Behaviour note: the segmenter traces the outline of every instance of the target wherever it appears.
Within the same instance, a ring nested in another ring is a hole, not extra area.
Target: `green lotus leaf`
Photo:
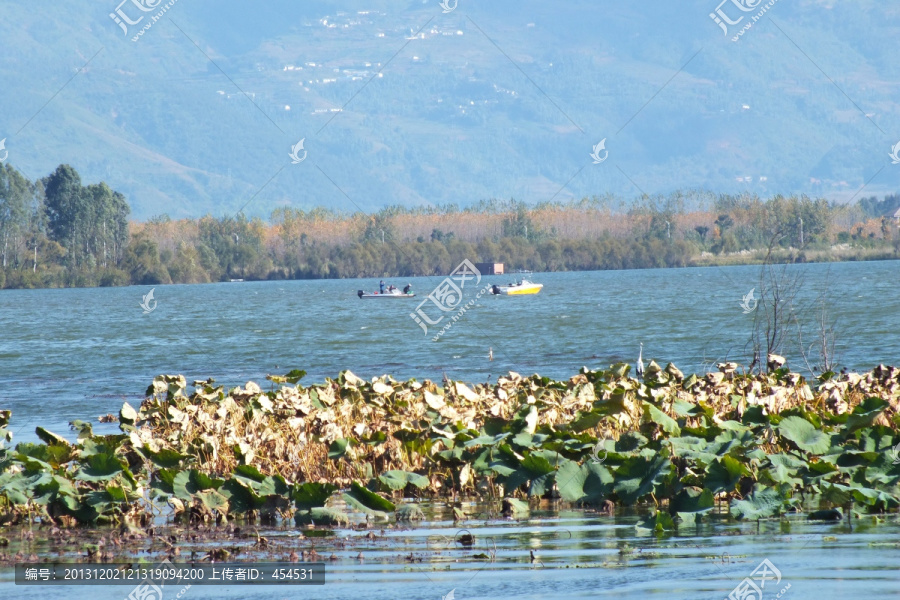
[[[561,498],[566,501],[575,503],[584,500],[586,495],[584,491],[585,484],[589,475],[589,471],[586,466],[573,461],[569,461],[561,466],[557,474],[557,484],[559,493]]]
[[[266,476],[258,470],[255,466],[249,465],[240,465],[235,467],[233,472],[235,477],[247,480],[252,483],[257,484],[261,483],[265,480]]]
[[[750,475],[750,471],[738,460],[730,456],[723,456],[708,466],[704,487],[714,493],[723,492],[733,492],[742,477]]]
[[[170,449],[163,449],[158,452],[154,452],[150,450],[149,446],[145,445],[140,452],[150,460],[156,466],[169,469],[181,466],[182,461],[187,461],[191,459],[191,455],[185,455]]]
[[[733,501],[731,508],[731,514],[736,518],[742,520],[756,520],[762,518],[767,518],[781,514],[784,510],[786,502],[786,498],[782,492],[775,488],[763,488],[757,487],[747,499],[743,500]]]
[[[308,510],[297,510],[294,515],[295,523],[298,525],[335,526],[348,525],[350,520],[348,515],[336,509],[321,507],[315,507]]]
[[[817,455],[825,454],[831,447],[831,439],[828,435],[821,431],[816,429],[811,423],[800,417],[794,416],[790,416],[785,418],[778,424],[777,429],[780,435],[784,438],[792,442],[800,449],[806,452]]]
[[[174,491],[173,486],[175,477],[178,472],[176,470],[164,469],[160,469],[153,474],[153,477],[150,488],[158,494],[165,495],[174,495]]]
[[[679,399],[676,399],[673,405],[674,411],[678,417],[686,418],[699,416],[703,414],[703,409],[699,405]],[[692,375],[691,377],[696,377]]]
[[[44,442],[49,445],[57,444],[64,445],[71,445],[71,443],[63,437],[49,431],[41,427],[37,427],[35,431],[37,436]]]
[[[619,437],[615,445],[615,450],[620,453],[635,452],[647,445],[649,442],[648,438],[635,431],[629,431]]]
[[[393,512],[396,508],[394,504],[381,496],[354,482],[351,485],[351,489],[343,495],[348,502],[351,502],[365,509],[376,511]]]
[[[382,431],[377,431],[366,437],[360,438],[360,443],[372,446],[377,446],[383,444],[387,439],[387,434]]]
[[[178,472],[174,478],[172,484],[174,496],[182,500],[189,501],[195,495],[203,491],[214,490],[218,489],[224,484],[224,480],[218,479],[214,479],[207,475],[195,469]]]
[[[57,476],[51,476],[51,477],[33,485],[31,491],[31,495],[34,502],[39,505],[45,506],[56,500],[60,491],[60,480],[67,481]]]
[[[714,494],[709,489],[689,488],[685,488],[671,500],[669,509],[671,514],[700,513],[710,511],[715,505]]]
[[[548,457],[539,452],[535,452],[527,454],[521,463],[521,467],[530,477],[539,477],[551,473],[555,470],[554,466],[548,458]]]
[[[128,425],[133,425],[138,418],[137,412],[128,402],[124,402],[119,412],[120,423]]]
[[[489,463],[489,470],[502,477],[508,477],[517,471],[518,467],[518,463],[507,457],[500,457]]]
[[[337,489],[334,485],[327,483],[321,483],[307,482],[295,487],[291,495],[296,507],[301,510],[308,510],[315,507],[322,507],[328,499]]]
[[[504,498],[502,501],[502,511],[504,514],[508,514],[515,517],[521,517],[527,515],[530,511],[530,507],[528,503],[522,500],[514,498]]]
[[[501,440],[506,438],[509,434],[504,434],[500,436],[495,436],[485,435],[474,438],[465,442],[463,446],[467,448],[474,446],[490,446]]]
[[[407,485],[411,484],[420,489],[427,487],[429,483],[428,477],[406,471],[398,470],[392,470],[384,473],[378,477],[379,482],[388,488],[397,491],[405,489]]]
[[[596,503],[606,498],[612,491],[614,480],[613,476],[604,465],[593,462],[588,462],[580,464],[574,461],[566,461],[556,473],[556,481],[560,497],[569,502]]]
[[[299,381],[301,379],[307,375],[306,371],[297,369],[293,369],[283,376],[290,383],[296,385]]]
[[[883,399],[875,397],[870,397],[865,399],[862,403],[855,407],[853,411],[848,417],[844,427],[845,433],[851,433],[863,428],[870,427],[874,422],[891,404]]]
[[[532,497],[542,497],[549,493],[554,488],[556,473],[552,472],[541,476],[532,478],[529,483],[528,495]]]
[[[549,436],[542,434],[530,434],[526,432],[520,432],[511,439],[510,442],[518,447],[531,449],[540,448],[543,443],[547,440]]]
[[[81,442],[80,457],[84,458],[96,454],[115,454],[123,441],[129,440],[129,436],[124,434],[118,434],[116,435],[94,436],[88,439],[83,439]]]
[[[207,489],[197,493],[196,497],[204,508],[212,512],[219,512],[223,514],[227,514],[229,510],[229,501],[224,495],[213,489]]]
[[[604,419],[606,415],[599,411],[593,411],[581,414],[579,417],[569,424],[568,430],[576,433],[588,430],[595,427]]]
[[[614,492],[622,503],[628,505],[634,504],[653,491],[657,485],[661,483],[671,466],[670,462],[666,457],[656,456],[655,458],[637,457],[627,459],[615,472],[615,479]]]
[[[643,404],[644,411],[643,416],[643,420],[655,423],[667,434],[676,436],[680,435],[680,428],[677,421],[649,402],[644,401]]]
[[[114,454],[102,454],[98,453],[87,456],[78,472],[75,478],[86,481],[105,481],[113,478],[125,470],[121,461]]]
[[[673,437],[666,440],[672,449],[672,453],[677,457],[683,457],[693,461],[699,461],[708,464],[716,460],[717,456],[716,454],[708,450],[710,443],[706,440],[702,438],[693,436],[684,436],[680,437]]]
[[[342,438],[331,442],[328,453],[328,457],[333,460],[337,460],[345,456],[348,446],[349,448],[350,440],[346,438]]]
[[[48,473],[39,473],[18,472],[14,473],[5,473],[0,476],[0,496],[5,496],[11,505],[26,505],[34,495],[34,487],[51,482],[52,476]]]
[[[51,446],[40,444],[27,443],[23,442],[16,445],[15,451],[9,455],[26,465],[26,469],[33,471],[48,470],[58,468],[60,464],[68,462],[74,457],[74,447],[55,444]]]
[[[760,480],[765,479],[764,483],[773,484],[789,484],[793,486],[803,485],[803,479],[798,475],[808,472],[809,465],[803,460],[788,454],[781,453],[766,456],[771,467],[760,471]],[[815,464],[825,466],[830,469],[834,468],[823,462],[815,463]]]
[[[219,491],[228,501],[232,513],[241,514],[260,509],[264,505],[265,499],[256,494],[246,483],[237,478],[233,478],[225,481]]]
[[[266,476],[263,481],[253,486],[258,494],[262,496],[285,496],[289,494],[290,489],[284,478],[280,475],[273,475],[271,476]]]

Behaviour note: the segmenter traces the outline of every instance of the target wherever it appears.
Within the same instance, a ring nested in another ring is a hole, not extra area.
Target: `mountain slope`
[[[0,69],[0,138],[7,137],[8,161],[31,177],[43,176],[61,162],[72,164],[87,181],[104,180],[127,195],[138,219],[165,212],[174,217],[245,212],[264,216],[279,205],[374,210],[387,204],[469,204],[492,196],[536,202],[610,193],[629,198],[687,188],[705,188],[721,192],[804,193],[848,200],[868,180],[863,196],[898,188],[900,171],[887,155],[900,136],[900,117],[896,103],[900,74],[890,44],[900,29],[900,11],[869,0],[845,6],[822,1],[778,3],[737,42],[731,42],[709,17],[715,3],[693,0],[681,3],[650,2],[630,6],[574,1],[561,6],[535,2],[460,3],[446,15],[438,2],[267,2],[262,7],[236,1],[180,0],[136,42],[131,42],[108,16],[117,6],[85,2],[20,4],[0,0],[5,54]],[[595,165],[588,154],[604,138],[609,159]],[[292,165],[289,151],[302,137],[307,157]],[[141,14],[130,1],[121,8],[134,19]]]

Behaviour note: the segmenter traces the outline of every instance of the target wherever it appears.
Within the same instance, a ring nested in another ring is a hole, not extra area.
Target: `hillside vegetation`
[[[0,128],[11,161],[32,179],[67,161],[90,181],[104,180],[131,199],[133,214],[142,221],[162,212],[177,218],[236,213],[247,203],[246,215],[264,218],[280,206],[374,212],[389,204],[470,206],[485,198],[513,196],[530,204],[608,194],[630,198],[702,187],[732,194],[796,194],[847,200],[863,188],[880,196],[900,186],[900,170],[887,158],[900,126],[896,94],[900,71],[890,39],[897,39],[898,8],[871,0],[850,3],[780,2],[736,44],[708,18],[716,3],[705,0],[629,4],[573,0],[562,5],[532,1],[460,2],[454,12],[443,14],[438,1],[293,2],[281,0],[252,4],[227,0],[178,3],[135,44],[108,16],[113,7],[87,10],[78,3],[44,4],[3,3]],[[302,138],[309,154],[304,163],[292,166],[288,152]],[[592,165],[590,149],[605,138],[610,160]]]

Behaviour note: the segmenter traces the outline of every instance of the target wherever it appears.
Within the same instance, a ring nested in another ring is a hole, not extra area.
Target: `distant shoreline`
[[[14,191],[0,205],[13,218],[0,223],[0,288],[108,287],[230,281],[372,278],[445,275],[463,261],[503,264],[506,271],[557,272],[772,263],[875,260],[900,258],[900,195],[860,199],[856,205],[835,205],[822,198],[775,195],[771,197],[717,195],[703,192],[646,198],[626,206],[608,197],[593,197],[574,202],[531,205],[514,199],[485,201],[469,208],[388,206],[375,213],[343,213],[320,207],[306,210],[286,206],[273,211],[268,221],[239,214],[174,220],[164,214],[144,222],[131,221],[128,199],[104,183],[83,185],[75,168],[62,164],[49,176],[33,182],[7,164],[0,171]]]
[[[875,249],[850,249],[836,246],[826,250],[817,249],[801,251],[794,249],[788,252],[774,253],[767,261],[764,250],[747,250],[719,255],[704,253],[685,264],[666,266],[657,266],[614,268],[559,269],[533,272],[539,273],[599,272],[610,271],[637,271],[655,269],[704,268],[748,266],[759,266],[765,264],[819,264],[865,262],[894,261],[900,258],[895,252]],[[117,282],[111,285],[63,285],[0,287],[0,291],[19,289],[55,289],[113,287],[149,286],[216,283],[241,283],[275,281],[322,281],[345,280],[367,280],[379,278],[430,277],[443,277],[445,273],[390,273],[378,275],[358,275],[326,277],[255,277],[248,275],[243,278],[229,278],[213,281],[174,281],[143,283],[139,282],[125,283]],[[495,275],[501,277],[517,274],[514,270],[502,275]],[[840,253],[834,255],[835,249]]]

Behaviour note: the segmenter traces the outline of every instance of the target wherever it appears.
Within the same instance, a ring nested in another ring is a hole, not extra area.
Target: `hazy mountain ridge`
[[[127,195],[137,218],[165,212],[173,216],[229,213],[247,204],[247,213],[266,215],[273,207],[324,205],[343,210],[374,210],[386,204],[471,203],[487,197],[514,197],[533,202],[608,193],[631,197],[701,187],[726,192],[841,194],[848,197],[877,173],[864,195],[896,188],[900,179],[887,154],[900,135],[896,96],[900,70],[891,60],[890,40],[898,30],[898,11],[869,2],[837,7],[824,2],[778,3],[769,12],[797,45],[850,97],[851,101],[765,17],[734,44],[708,18],[716,4],[693,1],[675,7],[662,3],[628,7],[575,2],[562,7],[525,2],[469,6],[465,1],[444,15],[438,2],[410,3],[402,11],[386,3],[312,3],[300,8],[281,0],[250,9],[235,2],[181,0],[135,44],[107,16],[116,7],[85,3],[24,7],[1,1],[8,54],[0,65],[0,136],[6,136],[10,162],[31,177],[42,176],[62,161],[74,165],[88,182],[103,179]],[[99,54],[16,136],[16,131],[99,49]],[[591,165],[591,147],[605,137],[610,156],[603,164]],[[291,165],[290,148],[303,137],[308,157]],[[407,40],[420,27],[425,39]]]

